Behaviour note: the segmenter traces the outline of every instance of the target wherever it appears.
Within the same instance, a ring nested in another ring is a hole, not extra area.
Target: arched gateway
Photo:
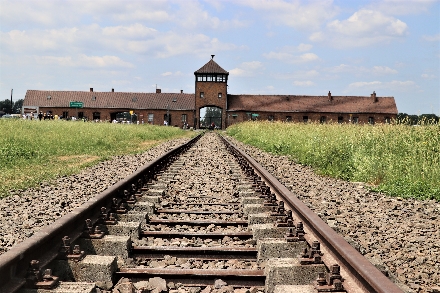
[[[196,128],[204,128],[213,123],[219,128],[224,129],[228,126],[226,125],[227,93],[227,82],[229,73],[218,65],[213,59],[214,55],[211,55],[212,59],[198,70],[194,72],[195,78],[195,108],[196,112],[195,119]]]

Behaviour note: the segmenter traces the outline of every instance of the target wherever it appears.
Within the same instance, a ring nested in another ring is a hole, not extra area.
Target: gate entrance
[[[222,109],[218,107],[202,107],[204,108],[200,108],[200,114],[199,127],[202,129],[212,128],[213,125],[217,129],[221,129],[222,127]]]

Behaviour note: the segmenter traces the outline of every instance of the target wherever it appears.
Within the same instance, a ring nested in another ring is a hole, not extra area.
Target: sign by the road
[[[70,101],[70,107],[73,108],[83,108],[84,103],[82,102],[80,102]]]

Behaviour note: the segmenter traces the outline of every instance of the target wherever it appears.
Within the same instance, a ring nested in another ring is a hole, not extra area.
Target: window
[[[218,97],[219,99],[222,98],[222,93],[218,93]]]
[[[84,112],[78,112],[78,117],[76,118],[80,119],[84,118]]]
[[[359,118],[355,116],[355,117],[352,118],[352,123],[354,124],[358,124],[359,120]]]
[[[204,92],[200,92],[200,98],[204,98]]]
[[[368,123],[372,125],[374,125],[375,121],[374,123],[374,117],[369,117],[368,119]]]
[[[92,101],[96,101],[96,96],[93,96],[92,99]]]
[[[338,118],[338,123],[341,123],[339,124],[343,123],[343,118],[344,117],[340,116]]]
[[[100,120],[100,112],[93,112],[93,120]]]
[[[322,124],[326,122],[326,116],[321,116],[320,119],[320,123]]]
[[[51,100],[52,97],[49,95],[48,97],[47,95],[47,100]]]
[[[132,102],[136,102],[137,101],[137,97],[132,97]]]
[[[269,121],[274,121],[274,116],[273,115],[269,115],[268,118]]]
[[[226,82],[226,75],[217,75],[217,77],[216,81],[219,82]]]
[[[232,118],[235,119],[237,119],[238,115],[236,114],[232,114]]]
[[[307,123],[308,121],[308,116],[303,116],[303,122]]]
[[[153,124],[154,120],[154,114],[150,113],[148,115],[148,122],[149,124]]]
[[[182,114],[182,122],[186,122],[187,120],[187,114]]]
[[[66,111],[65,110],[62,114],[62,118],[66,119],[68,116],[68,112]]]
[[[291,122],[292,120],[292,116],[286,116],[286,122]]]
[[[390,124],[391,122],[391,121],[390,117],[385,117],[385,123]]]

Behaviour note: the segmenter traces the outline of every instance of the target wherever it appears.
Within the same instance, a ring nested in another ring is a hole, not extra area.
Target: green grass
[[[229,127],[227,133],[241,141],[277,155],[286,155],[296,162],[313,167],[320,174],[351,181],[356,181],[369,183],[372,190],[379,191],[392,195],[425,199],[435,199],[440,202],[440,125],[411,126],[405,125],[383,125],[319,124],[255,122],[247,122]]]
[[[59,176],[73,174],[86,167],[116,155],[140,153],[166,140],[194,134],[174,127],[169,127],[145,125],[128,125],[105,123],[90,123],[66,121],[35,121],[8,119],[0,119],[0,197],[6,196],[11,189],[21,189],[37,185],[44,180],[49,180]]]

